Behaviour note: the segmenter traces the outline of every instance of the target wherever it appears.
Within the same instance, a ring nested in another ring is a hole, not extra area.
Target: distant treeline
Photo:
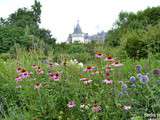
[[[140,58],[149,56],[148,55],[148,53],[159,53],[160,51],[160,7],[151,7],[153,8],[148,8],[142,11],[139,11],[136,13],[121,12],[119,15],[119,18],[115,23],[112,29],[109,31],[108,32],[106,40],[105,40],[107,45],[112,47],[116,47],[118,46],[122,48],[122,50],[125,50],[129,57]]]
[[[41,17],[40,19],[41,13],[41,3],[36,0],[35,1],[34,5],[31,6],[31,9],[23,8],[18,9],[17,11],[9,15],[9,17],[5,19],[4,18],[0,18],[0,53],[4,53],[9,51],[17,45],[21,46],[27,49],[38,48],[39,48],[40,45],[43,45],[45,47],[49,45],[50,46],[54,46],[55,44],[56,39],[52,37],[51,33],[50,31],[39,27],[39,25],[41,22]]]

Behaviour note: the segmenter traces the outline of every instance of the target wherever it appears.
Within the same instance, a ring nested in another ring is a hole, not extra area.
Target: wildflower
[[[137,73],[141,73],[142,69],[142,66],[141,65],[137,65],[136,68]]]
[[[108,55],[105,59],[105,61],[111,62],[114,61],[114,60],[111,55]]]
[[[117,81],[121,84],[124,84],[124,82],[122,81]]]
[[[59,81],[60,79],[60,74],[58,73],[50,73],[49,75],[51,79],[55,81]]]
[[[130,77],[130,82],[135,83],[136,82],[136,78],[133,76]]]
[[[38,66],[34,64],[33,63],[32,68],[37,69],[38,67]]]
[[[37,83],[34,85],[34,89],[40,89],[42,87],[41,83]]]
[[[81,81],[85,81],[89,79],[87,78],[80,78]]]
[[[51,68],[54,66],[53,63],[48,63],[48,67]]]
[[[19,75],[24,79],[24,78],[28,78],[30,75],[28,71],[24,72]]]
[[[126,106],[126,105],[122,108],[127,111],[131,109],[131,106]]]
[[[111,71],[111,67],[108,63],[106,66],[106,70],[105,68],[106,72],[110,72]]]
[[[84,84],[87,85],[92,83],[92,80],[87,80],[83,81]]]
[[[140,81],[144,84],[148,83],[149,79],[150,78],[146,75],[143,75],[140,77]]]
[[[109,79],[106,79],[102,81],[106,84],[112,84],[113,82],[113,81]]]
[[[22,88],[22,86],[20,85],[16,85],[17,90],[18,88]]]
[[[156,76],[160,76],[160,69],[154,69],[153,72],[154,75]]]
[[[137,76],[139,79],[143,76],[141,73],[138,73]]]
[[[102,110],[101,106],[100,106],[95,103],[92,108],[92,111],[95,112],[100,112]]]
[[[84,66],[82,62],[78,63],[79,66],[82,67]]]
[[[111,65],[114,67],[122,67],[123,65],[123,64],[118,62],[117,60],[115,63],[114,61]]]
[[[74,64],[78,64],[78,63],[77,59],[74,59]]]
[[[69,109],[70,108],[74,108],[76,105],[74,101],[69,101],[67,105]]]
[[[127,92],[127,84],[122,84],[122,91],[123,93]]]
[[[96,67],[91,66],[87,66],[87,67],[84,71],[84,72],[88,72],[92,71],[96,69]]]
[[[22,69],[21,67],[18,67],[16,70],[17,73],[21,73]]]
[[[123,95],[123,92],[121,92],[117,95],[120,97]]]
[[[98,58],[102,58],[103,56],[104,55],[100,52],[96,52],[95,57]]]
[[[88,104],[82,104],[81,103],[80,108],[84,110],[88,110],[90,105]]]
[[[21,76],[17,76],[15,79],[17,82],[22,81],[22,77]]]
[[[36,70],[36,72],[39,76],[40,75],[44,74],[44,71],[40,68]]]

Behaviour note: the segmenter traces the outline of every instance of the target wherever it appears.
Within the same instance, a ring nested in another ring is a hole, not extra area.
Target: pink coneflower
[[[113,67],[122,67],[123,65],[124,64],[117,62],[119,61],[116,61],[111,64]]]
[[[102,58],[103,56],[104,55],[100,52],[96,52],[95,57],[98,58]]]
[[[21,67],[18,67],[16,70],[17,73],[21,73],[22,69]]]
[[[58,73],[50,73],[49,75],[51,79],[55,81],[59,81],[60,79],[60,74]]]
[[[96,69],[96,67],[90,66],[89,66],[83,71],[86,72],[90,72]]]
[[[37,69],[36,71],[38,75],[40,75],[44,74],[44,71],[41,69]]]
[[[37,69],[38,67],[38,66],[34,64],[33,63],[32,68]]]
[[[109,79],[106,79],[102,81],[106,84],[112,84],[113,82],[113,81]]]
[[[100,106],[95,103],[92,108],[92,111],[95,112],[100,112],[102,110],[101,106]]]
[[[30,75],[30,73],[26,71],[26,72],[21,73],[20,75],[24,80],[24,78],[28,78]]]
[[[17,82],[22,81],[22,77],[21,76],[17,76],[15,79]]]
[[[74,108],[76,105],[74,101],[69,101],[67,105],[69,109],[70,108]]]
[[[48,66],[50,68],[51,68],[55,65],[53,63],[49,63]]]
[[[80,78],[81,82],[82,81],[90,80],[88,78]]]
[[[110,55],[108,55],[105,59],[105,61],[111,62],[114,61],[113,57]]]
[[[106,70],[105,68],[106,72],[110,72],[111,71],[111,67],[108,63],[106,66]]]
[[[34,85],[34,89],[40,89],[42,87],[41,83],[37,83]]]

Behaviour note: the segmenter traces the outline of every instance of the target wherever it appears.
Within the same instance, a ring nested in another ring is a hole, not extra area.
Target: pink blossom
[[[122,67],[124,65],[121,63],[117,62],[113,62],[111,65],[115,67]]]
[[[69,101],[67,105],[69,109],[70,108],[74,108],[76,105],[74,101]]]
[[[102,58],[103,56],[103,54],[99,52],[96,52],[95,57],[98,58]]]
[[[92,111],[95,112],[99,112],[103,109],[100,108],[102,107],[96,104],[94,104],[93,108],[92,106]]]
[[[22,77],[21,76],[18,76],[14,79],[18,82],[19,81],[22,81]]]
[[[96,69],[96,67],[90,66],[88,66],[85,70],[84,68],[84,72],[90,72]]]
[[[59,81],[60,79],[60,74],[58,73],[51,73],[49,74],[51,79],[55,81]]]
[[[107,84],[112,84],[114,82],[112,80],[106,79],[102,81]]]

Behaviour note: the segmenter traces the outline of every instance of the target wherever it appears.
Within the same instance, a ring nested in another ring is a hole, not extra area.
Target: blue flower
[[[127,86],[128,85],[124,84],[122,86],[122,91],[123,93],[127,92]]]
[[[143,76],[141,73],[138,73],[137,76],[139,79]]]
[[[120,92],[118,95],[119,97],[123,96],[123,92]]]
[[[150,78],[146,75],[143,75],[140,77],[140,81],[144,84],[148,83],[149,79]]]
[[[133,76],[130,77],[130,82],[135,83],[136,82],[136,78]]]
[[[141,65],[137,65],[136,68],[137,73],[141,73],[142,69],[142,66]]]

